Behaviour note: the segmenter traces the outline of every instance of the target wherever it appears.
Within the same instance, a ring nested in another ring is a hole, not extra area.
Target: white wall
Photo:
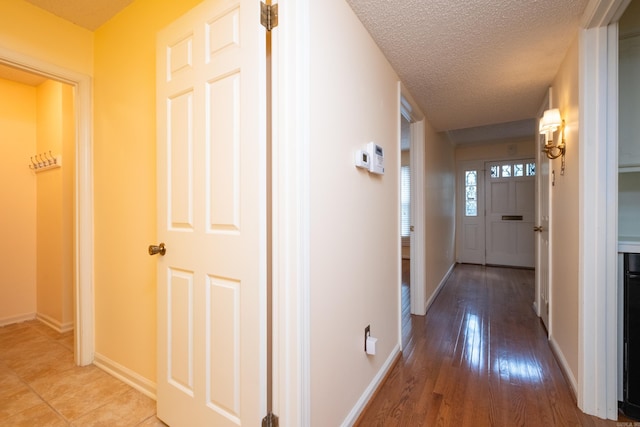
[[[311,377],[311,425],[336,426],[342,423],[389,356],[398,351],[400,250],[399,241],[399,106],[398,77],[344,0],[329,0],[311,3],[310,40],[310,160],[310,267]],[[354,167],[354,151],[363,148],[370,141],[374,141],[385,149],[385,174],[380,177]],[[378,338],[378,353],[373,357],[364,353],[364,328],[371,324],[371,334]],[[326,31],[326,22],[331,22],[332,31]]]
[[[399,291],[400,271],[399,210],[400,123],[398,77],[344,0],[311,2],[309,35],[310,127],[309,205],[310,217],[310,337],[311,425],[334,426],[353,420],[353,410],[376,378],[399,349]],[[454,161],[453,150],[443,135],[436,133],[426,124],[426,227],[429,246],[426,260],[428,293],[432,293],[453,263],[454,215]],[[385,175],[375,176],[354,167],[354,151],[363,148],[368,141],[374,141],[385,149]],[[364,328],[371,324],[371,333],[379,339],[376,356],[367,356],[364,351]],[[331,22],[332,31],[326,31],[325,22]]]
[[[620,173],[618,185],[619,190],[618,199],[618,204],[619,222],[618,224],[620,236],[631,237],[631,236],[640,237],[640,221],[638,220],[640,216],[640,172],[632,172],[628,173]]]
[[[425,126],[425,226],[426,241],[425,260],[426,273],[425,282],[426,287],[425,298],[428,306],[455,263],[455,224],[456,204],[455,155],[453,147],[444,133],[437,133],[431,127],[427,119]]]
[[[555,184],[552,188],[551,195],[553,229],[550,234],[553,261],[551,270],[550,311],[550,339],[573,384],[578,373],[579,332],[578,328],[579,316],[579,246],[580,242],[578,218],[580,214],[579,197],[579,161],[580,141],[578,129],[579,125],[579,107],[578,42],[577,38],[572,44],[553,82],[553,108],[559,108],[565,122],[566,156],[566,168],[564,176],[560,174],[560,159],[552,160],[552,170],[555,170]]]
[[[535,158],[535,139],[533,134],[530,138],[521,138],[492,142],[483,144],[460,146],[456,148],[456,162],[480,160],[485,161],[495,160],[514,159]]]

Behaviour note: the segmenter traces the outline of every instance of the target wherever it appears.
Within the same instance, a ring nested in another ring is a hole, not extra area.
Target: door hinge
[[[278,4],[272,5],[268,5],[261,1],[261,24],[269,31],[278,26]]]
[[[270,412],[263,418],[262,423],[262,427],[278,427],[278,417],[271,412]]]

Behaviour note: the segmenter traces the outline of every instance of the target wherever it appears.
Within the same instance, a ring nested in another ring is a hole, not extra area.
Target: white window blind
[[[410,205],[410,170],[409,166],[402,166],[401,169],[401,229],[402,245],[409,245],[410,227],[411,222]]]

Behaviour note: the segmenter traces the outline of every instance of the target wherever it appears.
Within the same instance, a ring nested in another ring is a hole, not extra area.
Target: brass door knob
[[[159,245],[151,245],[148,247],[148,251],[149,255],[154,255],[159,254],[162,256],[164,256],[166,252],[166,248],[164,243],[160,243]]]
[[[534,232],[541,232],[543,231],[543,227],[541,226],[535,226],[533,229]]]

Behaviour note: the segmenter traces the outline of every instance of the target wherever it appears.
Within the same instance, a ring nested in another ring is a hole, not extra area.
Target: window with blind
[[[410,170],[409,166],[402,166],[401,169],[401,230],[402,244],[406,246],[410,243],[409,239],[410,233],[411,216],[410,211]]]

